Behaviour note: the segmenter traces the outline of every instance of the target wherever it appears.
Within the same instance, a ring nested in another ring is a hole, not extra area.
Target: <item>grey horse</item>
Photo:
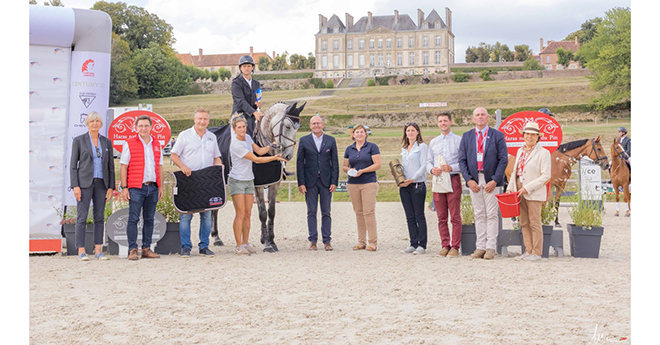
[[[276,103],[264,112],[264,116],[258,124],[258,129],[253,140],[260,146],[272,146],[267,156],[281,153],[286,160],[292,160],[295,151],[296,133],[300,126],[300,119],[299,115],[305,107],[306,103],[297,108],[297,103],[290,105],[283,103]],[[274,223],[276,199],[281,180],[284,175],[282,163],[278,161],[264,164],[252,164],[255,177],[255,193],[261,224],[261,242],[264,246],[263,252],[277,252],[278,248],[274,241]],[[229,156],[230,133],[229,124],[211,129],[218,139],[218,144],[224,161]],[[217,221],[218,211],[214,210],[212,214],[213,227],[211,235],[214,239],[214,245],[219,246],[225,245],[218,235]],[[225,182],[231,167],[231,161],[224,164],[230,168],[225,169]],[[267,210],[264,189],[268,189],[268,208]]]

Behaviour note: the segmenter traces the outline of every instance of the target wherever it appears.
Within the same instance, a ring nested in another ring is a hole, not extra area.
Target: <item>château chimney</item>
[[[397,25],[398,25],[399,19],[399,12],[398,10],[394,10],[394,24]]]
[[[354,18],[349,13],[345,13],[346,23],[346,28],[349,29],[353,26],[354,22],[353,24]]]
[[[203,49],[201,48],[199,48],[199,57],[201,58],[203,54]]]
[[[327,18],[320,14],[319,15],[319,31],[321,32],[323,28],[327,22]]]
[[[422,23],[424,19],[424,12],[420,9],[417,10],[418,16],[418,27],[421,28]]]
[[[368,17],[367,26],[370,27],[372,23],[372,12],[368,12]]]
[[[252,56],[253,54],[253,46],[250,46],[250,51],[249,55]]]
[[[452,12],[447,6],[446,9],[446,24],[448,28],[449,32],[452,32]]]
[[[544,47],[543,40],[544,42],[543,38],[540,38],[540,49],[539,53],[543,51]]]

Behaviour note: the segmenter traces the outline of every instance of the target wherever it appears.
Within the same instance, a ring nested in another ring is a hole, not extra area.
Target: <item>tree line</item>
[[[109,105],[125,104],[136,99],[172,97],[206,92],[211,89],[198,82],[229,80],[232,76],[231,72],[222,68],[216,71],[211,71],[184,64],[177,58],[173,47],[176,42],[173,32],[173,27],[155,14],[150,13],[143,8],[121,2],[98,1],[90,9],[106,12],[112,20],[110,91]],[[285,52],[272,60],[259,61],[259,70],[281,70],[314,68],[315,60],[311,52],[307,57],[296,54],[290,56]],[[44,6],[64,6],[61,0],[49,0],[44,2]],[[37,0],[29,0],[30,5],[37,5]]]

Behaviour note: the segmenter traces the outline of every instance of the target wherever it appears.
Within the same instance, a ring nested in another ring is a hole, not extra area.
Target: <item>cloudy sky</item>
[[[453,13],[453,30],[455,37],[455,62],[463,62],[466,48],[484,42],[493,44],[497,41],[510,47],[520,44],[528,44],[536,55],[539,51],[540,40],[562,40],[570,33],[579,29],[582,23],[595,17],[604,17],[606,11],[614,7],[631,7],[631,0],[518,0],[502,1],[480,0],[448,0],[444,1],[422,0],[413,1],[381,0],[340,0],[328,1],[314,0],[262,1],[250,0],[233,1],[203,0],[124,0],[127,4],[142,7],[172,25],[177,42],[174,47],[178,52],[196,55],[201,47],[205,54],[248,52],[251,45],[255,52],[301,54],[306,55],[314,50],[314,36],[318,31],[318,14],[329,18],[335,13],[344,22],[346,13],[351,14],[356,22],[369,11],[376,15],[391,15],[395,9],[401,14],[408,14],[417,24],[417,9],[421,9],[426,17],[434,8],[445,21],[445,7],[449,7]],[[66,7],[90,8],[97,0],[62,0]]]

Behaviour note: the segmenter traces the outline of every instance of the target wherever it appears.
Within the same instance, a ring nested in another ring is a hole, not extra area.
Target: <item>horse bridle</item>
[[[298,143],[294,135],[293,137],[289,137],[283,134],[283,130],[285,122],[285,119],[289,121],[296,130],[297,131],[300,126],[300,120],[299,116],[292,115],[286,114],[280,118],[278,122],[271,128],[273,128],[279,124],[280,128],[279,127],[279,132],[277,136],[275,136],[277,143],[279,144],[278,148],[282,153],[286,149],[290,147],[294,146]],[[289,140],[290,144],[286,145],[285,147],[281,140],[283,139]],[[295,118],[298,121],[294,121]]]
[[[606,154],[605,157],[598,157],[598,154],[595,148],[595,141],[593,137],[591,140],[591,147],[592,151],[590,152],[588,156],[591,156],[591,153],[595,153],[594,154],[596,158],[595,162],[599,164],[600,164],[601,161],[605,161],[607,164],[608,159]]]

